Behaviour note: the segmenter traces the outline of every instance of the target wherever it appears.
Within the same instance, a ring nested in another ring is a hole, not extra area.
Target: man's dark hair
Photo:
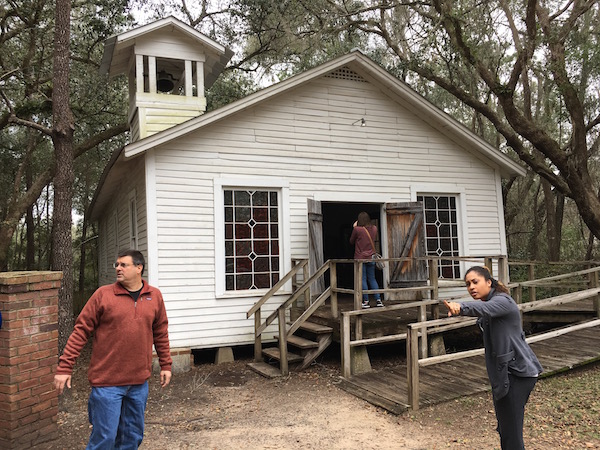
[[[143,275],[145,267],[145,260],[143,255],[140,251],[132,249],[130,249],[126,250],[120,251],[116,258],[119,258],[129,256],[132,258],[132,261],[134,265],[142,265],[142,270],[141,274]]]

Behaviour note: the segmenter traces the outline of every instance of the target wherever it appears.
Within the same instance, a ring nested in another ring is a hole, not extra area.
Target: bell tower
[[[205,89],[210,88],[232,56],[233,52],[175,18],[171,16],[111,37],[105,41],[104,53],[100,69],[101,73],[108,73],[111,78],[121,74],[127,74],[129,82],[129,106],[128,117],[132,142],[142,139],[203,114],[206,109]]]

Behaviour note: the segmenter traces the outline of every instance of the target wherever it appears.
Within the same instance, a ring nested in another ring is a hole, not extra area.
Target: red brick
[[[39,362],[34,360],[19,365],[18,367],[20,371],[30,371],[39,367]],[[31,376],[34,377],[34,375]]]
[[[31,371],[31,378],[34,379],[38,379],[38,382],[43,383],[52,382],[54,376],[51,370],[51,367],[37,367],[36,369],[32,370]],[[51,377],[48,381],[48,379],[51,374]]]
[[[32,317],[31,316],[30,321],[31,325],[36,325],[54,322],[57,320],[50,315],[36,315]]]
[[[19,419],[19,426],[21,427],[28,424],[36,422],[39,418],[39,414],[37,412],[33,413],[30,409],[29,413],[20,418]]]
[[[47,349],[43,350],[38,350],[37,352],[29,354],[30,359],[33,359],[38,360],[45,359],[49,357],[53,357],[57,358],[57,349]]]
[[[54,401],[58,399],[58,395],[56,389],[52,386],[54,385],[48,385],[47,389],[43,392],[38,395],[37,394],[38,401],[42,402],[47,401]]]
[[[39,344],[35,343],[37,344],[31,344],[19,347],[18,350],[18,356],[22,355],[29,354],[39,351]]]
[[[14,403],[18,403],[24,399],[28,398],[32,396],[31,389],[22,389],[15,393],[10,395],[10,401]]]
[[[38,381],[36,380],[27,379],[18,383],[19,391],[23,391],[28,390],[33,387],[38,385]]]
[[[0,394],[13,394],[17,392],[18,392],[18,386],[15,384],[0,384]]]
[[[46,350],[50,349],[54,350],[54,353],[58,354],[58,344],[57,340],[53,339],[38,340],[32,338],[32,342],[38,342],[39,348],[41,350]],[[50,335],[50,332],[46,334]]]
[[[36,397],[41,398],[47,395],[50,396],[56,396],[57,394],[53,384],[45,384],[37,387],[32,388],[31,391],[31,395]]]
[[[15,420],[12,419],[12,417],[9,421],[8,419],[4,421],[4,425],[0,426],[3,428],[9,430],[9,436],[12,436],[12,434],[18,427],[18,422]]]
[[[54,350],[53,354],[46,358],[40,358],[39,363],[40,367],[49,367],[53,368],[50,370],[54,371],[55,367],[57,364],[58,360],[58,356],[56,352]]]
[[[4,365],[4,360],[6,359],[8,362],[8,359],[5,358],[0,358],[0,375],[13,375],[17,373],[18,373],[19,368],[13,365],[5,364]]]
[[[7,321],[14,320],[18,317],[17,316],[19,310],[11,311],[5,311],[3,307],[2,311],[3,321]]]
[[[12,413],[14,411],[18,410],[19,408],[18,404],[15,402],[11,402],[9,401],[5,403],[0,403],[0,411],[7,413]],[[3,414],[3,415],[8,417],[11,415],[9,414],[10,415]]]
[[[49,400],[46,401],[37,403],[36,405],[32,406],[32,412],[34,413],[38,413],[52,408],[52,402]]]
[[[23,292],[27,292],[28,290],[28,285],[26,284],[15,284],[11,285],[0,285],[0,292],[8,294],[18,293]]]
[[[34,335],[40,332],[40,326],[36,325],[37,326],[25,326],[22,328],[22,332],[21,335],[24,336],[29,336]]]
[[[58,314],[58,305],[48,305],[50,306],[46,306],[40,307],[40,315],[45,315]]]
[[[51,323],[39,325],[38,330],[38,331],[43,333],[58,330],[58,324],[57,322],[53,322]]]
[[[56,287],[53,281],[48,281],[44,280],[42,281],[34,282],[29,284],[28,286],[28,290],[33,291],[43,291],[52,289],[56,288]]]
[[[58,413],[58,408],[57,404],[55,405],[54,405],[48,409],[39,412],[39,415],[40,421],[37,426],[41,425],[42,418],[43,419],[53,419]]]
[[[21,319],[24,318],[30,318],[34,316],[39,316],[40,314],[39,308],[34,308],[30,308],[22,309],[18,311],[17,312],[17,318]]]
[[[19,408],[33,407],[39,403],[39,398],[38,398],[34,396],[29,396],[18,403]]]
[[[42,298],[46,299],[50,299],[55,297],[58,298],[58,295],[59,291],[58,286],[55,286],[55,289],[48,289],[43,291],[39,291],[39,297]]]
[[[27,325],[31,324],[30,323],[29,319],[25,320],[22,319],[20,320],[15,319],[10,321],[3,322],[3,329],[9,331],[11,330],[20,329]]]
[[[0,348],[0,360],[6,360],[9,365],[14,363],[13,357],[14,359],[17,355],[18,347],[10,347],[8,348]]]

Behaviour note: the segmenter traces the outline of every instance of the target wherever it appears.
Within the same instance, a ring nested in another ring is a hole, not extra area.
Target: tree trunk
[[[33,212],[33,205],[30,205],[27,209],[25,222],[26,224],[26,269],[30,271],[30,270],[34,270],[35,258],[35,239],[34,228],[35,228]],[[26,169],[26,186],[28,190],[31,188],[32,180],[32,176],[30,164]]]
[[[80,249],[81,255],[80,253],[79,276],[78,289],[80,293],[83,293],[85,289],[85,277],[86,255],[86,244],[87,236],[88,219],[85,213],[82,224],[82,232]],[[86,212],[87,214],[87,207]]]
[[[63,349],[72,330],[73,324],[73,257],[71,228],[72,224],[72,195],[74,174],[73,165],[73,134],[74,126],[72,112],[70,108],[69,79],[70,41],[70,17],[71,5],[70,0],[56,0],[55,48],[54,53],[53,84],[53,123],[52,136],[54,147],[56,170],[54,180],[54,198],[52,240],[52,269],[63,272],[62,286],[59,292],[59,352]]]
[[[546,211],[546,228],[548,251],[548,261],[560,261],[560,249],[562,237],[561,231],[564,211],[564,195],[552,190],[551,184],[542,177],[541,182],[544,195],[544,203]]]

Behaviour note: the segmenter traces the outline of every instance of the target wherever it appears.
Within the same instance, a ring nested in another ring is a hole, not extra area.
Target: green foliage
[[[54,2],[11,2],[0,14],[4,18],[0,36],[2,51],[0,58],[0,89],[4,100],[0,105],[0,160],[4,169],[0,176],[0,187],[6,195],[0,196],[0,232],[7,233],[15,226],[12,245],[7,248],[8,242],[0,243],[0,267],[16,270],[31,267],[44,270],[49,268],[50,231],[52,226],[51,196],[53,192],[50,179],[43,181],[54,164],[54,155],[51,137],[52,118],[52,93],[54,25]],[[126,107],[127,95],[123,84],[109,84],[107,77],[99,76],[98,69],[103,51],[103,42],[107,37],[132,25],[132,17],[127,14],[127,0],[102,0],[92,3],[75,3],[72,8],[71,31],[70,106],[75,118],[75,147],[94,135],[126,120]],[[100,175],[113,147],[124,144],[124,137],[118,137],[81,156],[76,165],[75,208],[81,215],[89,203]],[[24,212],[23,205],[31,207],[34,242],[27,242],[24,221],[19,219]],[[26,262],[26,245],[35,246],[34,261]],[[37,184],[37,190],[27,191]]]

